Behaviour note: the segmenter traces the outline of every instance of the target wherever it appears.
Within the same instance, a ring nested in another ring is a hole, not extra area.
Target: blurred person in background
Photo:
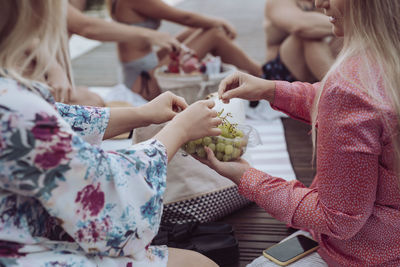
[[[75,8],[71,2],[68,6],[67,19],[68,36],[71,37],[73,33],[87,38],[104,42],[128,42],[133,48],[140,49],[143,43],[160,47],[168,51],[179,51],[180,45],[178,41],[168,34],[140,27],[130,26],[112,21],[108,21],[99,18],[88,16],[83,13],[77,8]],[[106,106],[103,100],[99,95],[88,90],[87,86],[76,86],[70,83],[57,62],[53,62],[52,68],[46,76],[46,80],[48,84],[52,85],[56,101],[65,102],[65,103],[95,106]]]
[[[176,37],[178,41],[190,48],[199,60],[203,58],[209,53],[215,56],[220,56],[222,62],[234,65],[240,69],[256,76],[262,77],[261,65],[247,56],[243,50],[234,43],[236,35],[236,31],[232,25],[225,20],[179,9],[169,5],[161,0],[107,0],[110,12],[113,19],[119,22],[129,25],[133,25],[156,30],[159,28],[163,20],[172,22],[189,27]],[[168,53],[162,49],[155,52],[149,44],[144,43],[142,47],[138,50],[129,43],[121,41],[118,45],[118,50],[124,77],[124,82],[126,86],[134,91],[139,93],[147,99],[152,99],[160,93],[160,89],[154,77],[153,72],[155,68],[161,65],[167,65],[171,60]]]

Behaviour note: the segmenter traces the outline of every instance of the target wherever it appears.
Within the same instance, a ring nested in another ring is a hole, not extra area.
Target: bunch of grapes
[[[213,151],[219,161],[230,161],[238,159],[245,152],[248,141],[248,135],[245,135],[244,133],[237,124],[231,124],[227,118],[232,116],[229,112],[224,116],[222,116],[223,110],[221,110],[218,115],[222,119],[222,123],[217,127],[221,129],[221,135],[213,137],[206,137],[202,138],[192,141],[190,141],[183,146],[183,148],[187,153],[196,155],[201,158],[206,158],[206,153],[203,146],[209,147]]]

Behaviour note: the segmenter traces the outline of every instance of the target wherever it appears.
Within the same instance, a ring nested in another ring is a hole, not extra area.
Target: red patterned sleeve
[[[315,96],[320,87],[320,83],[310,84],[309,83],[295,82],[291,83],[283,81],[276,81],[276,87],[275,92],[274,103],[270,105],[275,109],[283,112],[291,117],[302,121],[307,123],[311,123],[311,111]]]

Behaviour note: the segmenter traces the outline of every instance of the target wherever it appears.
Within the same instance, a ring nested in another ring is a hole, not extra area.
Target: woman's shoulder
[[[361,96],[368,96],[373,98],[377,97],[382,98],[385,92],[381,75],[380,74],[381,72],[377,66],[370,64],[361,57],[350,57],[337,66],[329,75],[326,79],[324,89],[327,90],[341,90],[340,91]]]
[[[326,80],[321,97],[321,101],[324,103],[335,103],[343,108],[346,105],[348,110],[356,109],[360,107],[366,112],[371,112],[382,115],[393,116],[394,112],[390,99],[385,89],[381,73],[378,67],[368,63],[367,61],[360,57],[352,57],[347,60],[330,73]]]

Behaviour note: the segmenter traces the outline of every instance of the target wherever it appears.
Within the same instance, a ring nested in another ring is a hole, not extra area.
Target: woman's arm
[[[268,0],[266,4],[266,15],[271,22],[273,24],[290,34],[295,34],[302,38],[319,39],[327,36],[332,35],[332,26],[327,16],[321,13],[312,11],[303,11],[300,7],[299,8],[294,0]]]
[[[283,81],[276,81],[275,95],[274,100],[271,104],[272,108],[283,112],[293,118],[302,121],[306,123],[311,123],[311,113],[316,94],[320,89],[320,83],[313,84],[302,82],[295,82],[291,83]]]
[[[203,15],[196,13],[178,9],[174,7],[170,6],[162,1],[158,0],[124,0],[124,2],[128,8],[130,8],[141,15],[145,17],[153,18],[162,20],[166,20],[190,27],[197,28],[204,28],[206,29],[214,27],[222,27],[230,37],[234,38],[236,36],[236,32],[234,28],[226,21],[222,19],[212,17]]]
[[[347,92],[338,87],[333,87],[321,98],[319,118],[317,154],[317,189],[309,189],[297,181],[288,182],[253,169],[246,172],[240,182],[240,192],[250,199],[255,201],[269,213],[280,220],[296,227],[311,229],[317,232],[340,239],[348,239],[352,237],[362,228],[372,212],[374,204],[379,174],[379,156],[381,152],[380,138],[381,128],[378,111],[364,96]]]
[[[80,246],[87,253],[106,256],[126,256],[141,257],[157,231],[162,209],[162,199],[166,183],[167,152],[162,144],[154,139],[125,149],[107,153],[99,147],[91,145],[78,136],[60,116],[55,109],[41,98],[26,90],[9,90],[0,103],[4,107],[1,111],[1,122],[13,126],[6,129],[1,129],[2,142],[1,157],[2,173],[0,181],[0,187],[15,194],[38,199],[43,207],[58,221],[62,222],[62,227]]]
[[[319,103],[317,149],[317,173],[315,179],[316,188],[308,188],[297,180],[288,182],[283,179],[269,175],[261,171],[249,167],[245,161],[224,163],[216,160],[211,151],[207,150],[209,160],[207,164],[221,174],[239,184],[239,192],[249,199],[254,201],[277,219],[297,228],[304,228],[339,239],[348,239],[357,234],[371,215],[374,205],[379,175],[379,158],[381,154],[381,138],[382,125],[380,120],[381,114],[371,99],[360,89],[342,88],[348,82],[335,76],[335,84],[331,85],[324,92]]]
[[[180,45],[179,42],[168,34],[141,27],[131,26],[112,21],[107,21],[85,15],[70,4],[68,7],[68,14],[67,18],[68,30],[71,34],[76,34],[91,39],[109,42],[128,42],[133,45],[137,45],[139,49],[144,43],[143,42],[169,49],[169,50],[178,49]]]
[[[103,139],[108,139],[136,128],[146,126],[150,124],[159,124],[170,120],[176,115],[176,111],[185,109],[187,105],[184,99],[168,92],[162,94],[150,102],[142,106],[138,107],[104,108],[74,105],[68,105],[60,103],[56,103],[59,114],[64,118],[75,132],[86,141],[92,144],[100,144]]]
[[[319,83],[313,84],[298,82],[291,83],[282,81],[273,81],[262,79],[248,74],[237,72],[234,74],[229,76],[220,82],[218,93],[223,102],[228,102],[232,98],[240,98],[252,101],[263,99],[269,101],[274,108],[286,113],[292,117],[301,120],[310,124],[311,119],[310,115],[316,93],[319,89],[320,85]]]

